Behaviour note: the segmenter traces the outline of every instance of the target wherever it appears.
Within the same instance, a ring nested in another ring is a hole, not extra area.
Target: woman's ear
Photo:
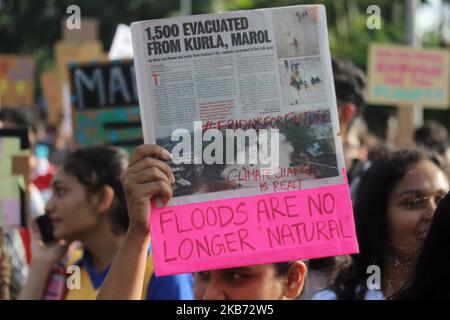
[[[303,289],[307,273],[307,268],[305,264],[301,260],[292,262],[288,271],[285,277],[285,281],[284,296],[288,299],[294,299],[298,297],[301,293]]]
[[[106,212],[110,209],[111,206],[114,199],[115,194],[113,188],[107,185],[105,185],[99,193],[98,197],[97,212],[101,213]]]

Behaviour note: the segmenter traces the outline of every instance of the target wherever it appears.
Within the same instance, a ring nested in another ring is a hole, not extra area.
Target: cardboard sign
[[[29,151],[28,136],[26,130],[11,130],[0,130],[0,220],[0,227],[17,227],[25,225],[25,192],[19,187],[19,175],[24,176],[26,180],[29,175],[29,163],[28,165]]]
[[[368,89],[367,102],[373,104],[394,105],[411,106],[419,104],[429,108],[447,108],[450,104],[449,96],[450,84],[450,51],[437,49],[413,49],[409,47],[378,44],[373,44],[370,48],[368,62]]]
[[[102,44],[97,40],[93,40],[89,41],[77,43],[77,42],[60,41],[55,44],[54,51],[57,66],[58,78],[58,83],[54,90],[55,100],[57,95],[59,95],[62,104],[61,109],[58,110],[56,104],[55,109],[49,110],[49,116],[52,121],[61,121],[61,114],[62,116],[64,125],[66,128],[68,123],[67,118],[68,114],[65,108],[64,86],[68,86],[69,82],[69,64],[80,63],[86,63],[96,61],[104,61],[107,59],[102,49]],[[52,80],[48,79],[46,80],[50,82]],[[66,133],[70,136],[69,132]]]
[[[66,25],[68,19],[64,18],[61,23],[62,23],[62,28],[63,40],[69,42],[81,42],[92,41],[98,39],[98,21],[93,18],[81,18],[80,29],[69,29]]]
[[[15,175],[24,175],[27,180],[30,172],[29,155],[13,155],[12,158],[12,174]]]
[[[47,109],[47,119],[50,124],[57,126],[61,121],[63,117],[62,99],[62,89],[59,75],[57,70],[49,70],[42,73],[40,78],[42,90],[46,101]]]
[[[293,6],[281,8],[184,17],[136,22],[131,25],[141,116],[145,142],[161,145],[172,153],[171,167],[176,181],[172,186],[173,196],[166,206],[154,200],[151,211],[151,226],[155,271],[158,276],[173,274],[357,253],[358,249],[349,190],[347,185],[342,147],[339,137],[339,124],[328,43],[325,8],[321,6]],[[241,135],[242,141],[235,143],[235,135]]]
[[[34,103],[34,62],[31,56],[13,55],[0,55],[0,106],[19,107],[31,107]]]
[[[128,60],[96,64],[72,65],[70,69],[72,100],[74,115],[74,124],[77,143],[84,146],[102,143],[108,143],[121,146],[131,150],[143,142],[142,136],[137,94],[133,61]]]
[[[86,63],[90,62],[97,61],[97,62],[106,60],[106,57],[103,51],[102,45],[100,41],[96,40],[81,43],[62,41],[57,42],[54,47],[55,55],[58,71],[63,82],[65,83],[69,81],[69,76],[68,65],[71,63]]]

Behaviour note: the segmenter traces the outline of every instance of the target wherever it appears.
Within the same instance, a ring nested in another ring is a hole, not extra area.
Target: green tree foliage
[[[1,0],[0,5],[0,36],[2,40],[0,44],[0,52],[7,52],[33,53],[37,49],[43,49],[61,38],[61,30],[62,20],[70,16],[66,12],[68,5],[79,5],[82,17],[93,17],[99,20],[99,36],[105,47],[109,49],[117,24],[122,23],[130,24],[132,21],[164,17],[179,9],[179,0],[160,1],[156,0],[139,0],[117,1],[98,0],[94,1],[85,0],[81,1],[71,0],[35,0],[31,1],[23,0]]]
[[[179,0],[129,0],[125,1],[89,0],[0,0],[0,53],[11,53],[32,54],[37,62],[37,69],[38,73],[53,63],[53,44],[62,38],[62,26],[65,19],[70,16],[66,12],[69,5],[79,5],[82,17],[97,18],[99,27],[99,38],[102,42],[105,51],[109,51],[117,24],[122,23],[129,24],[133,21],[165,17],[176,13],[179,8]]]
[[[104,50],[109,50],[116,27],[120,22],[128,24],[134,21],[175,16],[179,14],[180,0],[136,0],[118,1],[96,0],[0,0],[0,53],[13,53],[32,54],[36,60],[38,73],[53,61],[53,44],[61,38],[61,30],[62,20],[68,17],[66,10],[69,5],[78,5],[81,9],[82,17],[95,17],[99,23],[99,37],[103,44]],[[366,71],[368,45],[373,42],[405,43],[405,18],[404,1],[380,0],[192,0],[192,8],[194,14],[215,12],[306,4],[321,4],[325,5],[327,13],[330,46],[333,56],[350,59]],[[366,26],[367,19],[370,15],[365,12],[370,5],[377,5],[381,8],[382,26],[380,30],[369,30]],[[430,33],[426,38],[426,46],[437,46],[442,45],[440,35],[435,33]],[[443,0],[449,4],[450,0]],[[450,112],[448,116],[450,121]]]
[[[179,15],[180,0],[130,0],[126,1],[88,0],[0,0],[0,52],[7,53],[32,53],[40,63],[49,61],[52,57],[52,44],[61,38],[61,26],[62,20],[68,17],[66,10],[69,5],[75,4],[81,8],[82,17],[95,17],[99,22],[99,36],[106,51],[110,47],[117,24],[122,23],[128,24],[134,21]],[[366,64],[367,50],[370,42],[393,42],[400,43],[404,42],[404,1],[379,0],[231,0],[193,0],[193,13],[203,13],[295,5],[302,4],[322,4],[326,6],[328,21],[330,47],[333,55],[350,59],[365,70]],[[366,12],[367,7],[374,4],[381,8],[382,22],[382,30],[369,30],[366,26],[366,21],[369,16]],[[436,43],[436,35],[430,35],[431,42]]]

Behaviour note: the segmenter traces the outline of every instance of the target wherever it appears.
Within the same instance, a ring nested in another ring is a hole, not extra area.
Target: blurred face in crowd
[[[390,241],[389,249],[394,251],[395,255],[400,258],[407,259],[413,258],[416,254],[422,243],[427,233],[433,215],[438,203],[445,195],[449,189],[449,182],[444,172],[435,164],[429,160],[423,160],[411,165],[410,165],[405,175],[394,187],[388,199],[387,212],[388,234]]]
[[[80,183],[76,177],[60,169],[52,180],[52,195],[45,208],[49,214],[54,230],[54,235],[56,239],[77,240],[82,239],[84,234],[92,232],[98,224],[99,220],[99,199],[98,195],[89,195],[85,187]]]
[[[286,274],[280,275],[277,271],[275,264],[268,264],[226,269],[200,272],[195,274],[194,293],[196,300],[270,300],[293,299],[300,295],[304,282],[306,274],[306,267],[304,263],[299,261],[291,262],[290,267]]]

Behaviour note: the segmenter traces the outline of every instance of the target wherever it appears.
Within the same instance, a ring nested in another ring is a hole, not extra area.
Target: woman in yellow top
[[[69,155],[61,170],[54,176],[52,183],[52,196],[46,206],[46,210],[51,220],[55,239],[64,240],[65,244],[55,243],[45,246],[33,240],[32,249],[33,255],[28,280],[19,298],[26,299],[95,299],[112,262],[123,242],[128,228],[128,217],[126,203],[120,179],[120,175],[128,165],[128,158],[126,153],[115,147],[103,146],[81,148]],[[144,272],[140,285],[141,291],[138,298],[149,299],[192,299],[192,276],[187,274],[167,277],[157,277],[153,275],[153,265],[150,252],[150,245],[147,241],[143,261]],[[66,268],[71,273],[67,282],[64,276],[64,266],[62,274],[55,274],[54,266],[66,256],[68,245],[76,241],[81,244],[81,250],[74,250],[66,259]],[[50,280],[59,280],[59,286]]]
[[[136,149],[131,159],[130,165],[121,177],[127,202],[130,221],[129,229],[116,258],[103,284],[98,296],[99,299],[139,299],[142,291],[142,285],[145,274],[147,248],[150,241],[150,199],[154,196],[160,196],[165,204],[172,196],[172,190],[171,185],[175,180],[170,167],[165,161],[172,159],[170,153],[162,147],[155,145],[142,145]],[[213,300],[226,299],[230,300],[261,299],[271,300],[282,299],[294,299],[300,295],[306,274],[306,267],[302,261],[292,261],[284,263],[268,264],[228,269],[208,271],[196,273],[194,287],[195,299],[204,299]]]

